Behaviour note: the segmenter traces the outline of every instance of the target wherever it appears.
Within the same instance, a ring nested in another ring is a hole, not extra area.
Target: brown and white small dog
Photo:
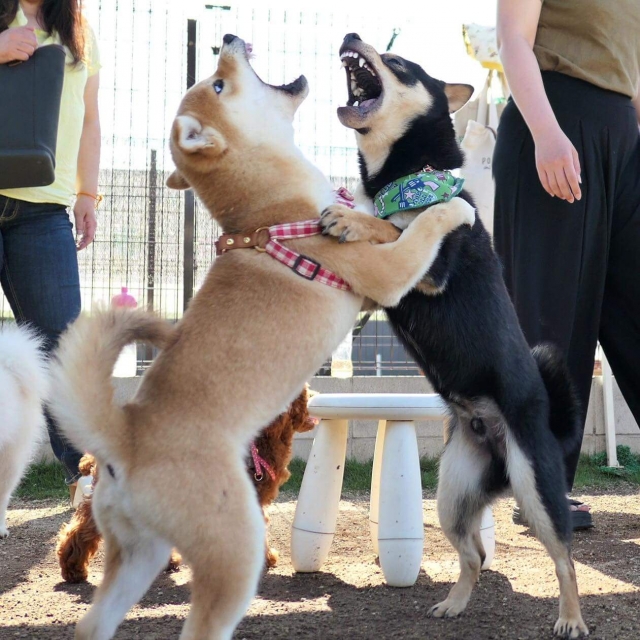
[[[307,403],[310,392],[306,386],[302,393],[294,401],[287,412],[282,414],[260,433],[254,444],[261,459],[268,464],[268,469],[260,468],[256,470],[252,457],[248,457],[248,471],[257,491],[267,526],[269,521],[266,509],[278,495],[280,487],[291,477],[288,468],[292,455],[294,433],[312,430],[316,424],[308,414]],[[70,522],[63,525],[58,536],[57,555],[63,579],[70,583],[78,583],[87,580],[89,564],[97,552],[102,537],[97,527],[92,511],[91,497],[89,496],[80,503]],[[79,469],[83,476],[93,475],[93,487],[98,482],[99,472],[97,462],[91,454],[85,454],[79,463]],[[278,551],[270,546],[268,532],[265,539],[266,553],[266,564],[268,568],[274,567],[278,560]],[[166,570],[176,570],[181,562],[181,556],[174,550]]]
[[[105,570],[92,607],[76,628],[76,640],[109,640],[128,611],[144,594],[176,546],[192,569],[192,605],[180,640],[223,640],[231,638],[256,592],[263,565],[265,524],[245,463],[248,448],[263,426],[285,410],[353,325],[365,297],[384,305],[396,305],[429,269],[447,233],[474,220],[473,208],[457,198],[418,217],[394,244],[373,245],[366,242],[342,243],[320,236],[285,242],[351,284],[349,292],[302,277],[264,252],[247,249],[229,251],[217,259],[180,322],[173,326],[144,311],[115,309],[78,319],[61,339],[53,372],[52,410],[65,434],[79,449],[93,452],[103,471],[93,496],[93,512],[105,542]],[[259,228],[314,219],[335,200],[331,184],[293,143],[293,117],[309,90],[303,77],[281,88],[264,83],[251,67],[245,42],[226,34],[215,74],[191,88],[181,103],[171,133],[171,150],[177,169],[166,184],[177,189],[192,187],[225,233],[254,233]],[[114,404],[111,374],[122,347],[135,340],[155,344],[163,350],[146,373],[133,401],[123,407]],[[202,468],[215,468],[216,474],[202,481]]]

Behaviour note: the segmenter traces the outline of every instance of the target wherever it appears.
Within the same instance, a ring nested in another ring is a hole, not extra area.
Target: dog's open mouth
[[[275,85],[264,83],[275,89],[286,93],[293,97],[304,91],[308,84],[304,76],[301,76],[289,83],[281,85]],[[245,42],[245,53],[248,61],[250,61],[256,57],[253,51],[253,46],[251,43]]]
[[[246,60],[252,68],[251,61],[255,57],[253,45],[232,34],[226,34],[223,38],[223,47],[231,47],[233,51],[243,54]],[[290,83],[281,85],[274,85],[264,82],[261,78],[260,81],[264,84],[274,89],[285,93],[292,97],[296,97],[301,93],[305,91],[308,85],[306,78],[301,76]]]
[[[346,109],[354,110],[361,116],[365,116],[380,105],[383,91],[382,84],[371,62],[359,52],[348,48],[341,51],[340,57],[346,72],[347,80],[348,97]]]
[[[297,77],[297,79],[290,83],[282,85],[268,85],[275,89],[286,93],[291,96],[295,96],[299,94],[304,91],[307,86],[307,82],[304,76]]]

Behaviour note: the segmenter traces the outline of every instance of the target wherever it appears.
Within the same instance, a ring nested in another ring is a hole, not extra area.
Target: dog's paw
[[[0,539],[8,538],[9,534],[9,533],[8,529],[5,524],[0,524]]]
[[[588,628],[582,619],[582,618],[578,613],[578,616],[573,618],[566,618],[560,617],[555,624],[554,629],[554,635],[561,638],[574,639],[588,636],[589,632]]]
[[[457,617],[466,608],[467,600],[462,601],[454,598],[447,598],[446,600],[437,604],[430,609],[427,615],[430,617],[441,618],[445,617],[448,618]]]
[[[165,568],[165,572],[170,573],[179,571],[182,563],[182,557],[176,550],[172,550],[170,558],[166,567]]]
[[[279,558],[279,552],[275,548],[271,547],[267,547],[266,554],[266,568],[269,569],[274,567],[277,565]]]
[[[321,213],[320,225],[322,229],[322,234],[337,237],[340,243],[368,240],[370,235],[370,230],[362,219],[363,214],[359,212],[355,212],[342,205],[336,204],[328,207]]]
[[[448,229],[453,230],[462,225],[467,225],[472,226],[475,222],[475,208],[470,204],[461,198],[457,197],[446,203],[437,205],[439,218],[445,225]]]

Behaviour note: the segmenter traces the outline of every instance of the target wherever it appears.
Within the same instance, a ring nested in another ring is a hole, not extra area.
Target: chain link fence
[[[200,203],[189,194],[166,189],[164,182],[172,169],[168,140],[171,123],[188,83],[212,74],[224,33],[236,33],[253,44],[256,57],[253,64],[260,76],[269,83],[282,84],[304,73],[310,84],[310,95],[295,118],[296,140],[306,155],[322,169],[334,185],[352,189],[357,181],[357,154],[352,132],[339,125],[334,108],[345,101],[345,78],[337,53],[340,41],[354,23],[378,49],[385,49],[403,24],[391,12],[357,16],[311,11],[290,11],[194,3],[194,15],[187,14],[182,3],[171,0],[104,0],[87,5],[87,16],[98,37],[102,62],[100,100],[103,139],[99,190],[105,196],[98,215],[99,227],[94,244],[79,254],[83,307],[89,313],[95,305],[104,304],[125,285],[141,305],[171,320],[179,320],[192,293],[197,291],[214,259],[214,241],[219,231]],[[380,312],[369,321],[354,342],[353,361],[356,375],[415,375],[419,373],[394,336]],[[139,365],[143,369],[154,354],[139,350]],[[5,299],[0,309],[3,319],[12,316]]]

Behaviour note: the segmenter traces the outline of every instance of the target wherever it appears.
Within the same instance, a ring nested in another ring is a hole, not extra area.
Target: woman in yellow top
[[[583,425],[591,388],[596,342],[600,340],[622,392],[636,420],[640,425],[640,135],[640,2],[636,0],[498,0],[498,38],[501,57],[513,97],[506,106],[500,123],[493,162],[496,189],[493,242],[504,263],[504,275],[528,343],[551,341],[564,349],[582,406]],[[587,505],[571,502],[574,529],[593,526]],[[565,458],[568,490],[572,486],[580,450],[579,440]]]
[[[100,127],[98,107],[99,57],[95,36],[81,14],[81,0],[0,0],[0,64],[29,58],[40,45],[55,43],[64,45],[66,58],[57,143],[55,181],[50,186],[0,190],[0,282],[18,323],[29,323],[39,329],[46,339],[48,349],[53,349],[66,326],[79,315],[81,303],[77,252],[92,243],[97,226],[95,212],[100,151]],[[72,493],[79,475],[78,464],[81,455],[61,435],[55,423],[49,420],[49,435],[54,452],[66,469],[66,481]],[[68,210],[75,196],[73,210],[78,243],[74,239]]]

